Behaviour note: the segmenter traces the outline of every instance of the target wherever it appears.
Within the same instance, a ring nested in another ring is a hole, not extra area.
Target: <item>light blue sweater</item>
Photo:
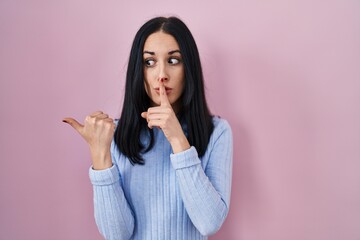
[[[111,148],[112,159],[114,164],[111,168],[103,170],[89,170],[90,178],[93,185],[95,219],[100,232],[106,239],[173,240],[183,240],[203,239],[219,230],[226,217],[229,210],[231,186],[232,166],[232,136],[231,129],[226,120],[214,116],[213,121],[215,127],[209,142],[206,152],[203,157],[199,159],[196,149],[192,147],[184,152],[173,154],[169,143],[161,130],[154,127],[155,144],[152,150],[143,155],[146,165],[131,165],[130,161],[122,154],[118,150],[113,141]]]

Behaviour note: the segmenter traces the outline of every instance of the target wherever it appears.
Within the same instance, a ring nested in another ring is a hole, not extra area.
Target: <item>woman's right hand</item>
[[[115,129],[115,125],[113,119],[109,118],[109,116],[101,111],[98,111],[93,113],[85,118],[84,125],[80,124],[79,122],[72,118],[64,118],[63,122],[67,123],[73,127],[85,140],[89,145],[92,159],[93,169],[98,170],[102,170],[108,168],[112,166],[111,154],[110,153],[110,148],[114,133]]]

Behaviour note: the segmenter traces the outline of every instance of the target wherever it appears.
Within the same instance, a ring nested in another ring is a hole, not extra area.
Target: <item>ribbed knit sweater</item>
[[[231,129],[226,120],[214,116],[213,121],[215,127],[210,139],[207,149],[203,157],[199,158],[196,149],[192,147],[184,152],[173,154],[171,147],[161,129],[153,128],[155,143],[152,150],[142,155],[145,161],[145,165],[132,165],[128,159],[119,151],[113,141],[111,148],[111,152],[113,163],[113,167],[103,170],[94,170],[91,166],[89,171],[90,179],[93,185],[95,219],[99,230],[105,239],[134,239],[145,240],[149,239],[160,240],[188,240],[203,239],[219,230],[226,217],[229,210],[231,186],[232,166],[232,136]],[[141,139],[146,143],[147,139]]]

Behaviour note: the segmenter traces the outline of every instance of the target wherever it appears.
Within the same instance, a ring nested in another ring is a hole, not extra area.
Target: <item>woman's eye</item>
[[[151,59],[146,59],[145,61],[145,65],[148,67],[150,67],[154,65],[155,64],[155,60]]]
[[[176,58],[170,58],[168,61],[170,64],[175,65],[181,62],[180,61],[180,60]]]

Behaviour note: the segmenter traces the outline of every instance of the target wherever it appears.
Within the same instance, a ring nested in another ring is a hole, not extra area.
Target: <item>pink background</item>
[[[205,72],[208,101],[213,112],[229,120],[234,132],[234,165],[231,207],[229,215],[221,230],[210,239],[271,240],[360,240],[360,2],[355,0],[332,0],[324,1],[284,0],[262,1],[257,0],[203,1],[123,1],[65,0],[59,1],[37,0],[30,1],[12,0],[0,0],[0,108],[1,112],[0,137],[0,239],[69,240],[86,239],[90,240],[101,239],[94,222],[92,202],[92,189],[88,177],[89,158],[88,147],[73,129],[61,122],[63,117],[72,116],[82,121],[88,113],[100,109],[115,117],[119,116],[123,93],[125,72],[132,39],[138,28],[149,18],[163,14],[180,16],[187,24],[197,40]]]

